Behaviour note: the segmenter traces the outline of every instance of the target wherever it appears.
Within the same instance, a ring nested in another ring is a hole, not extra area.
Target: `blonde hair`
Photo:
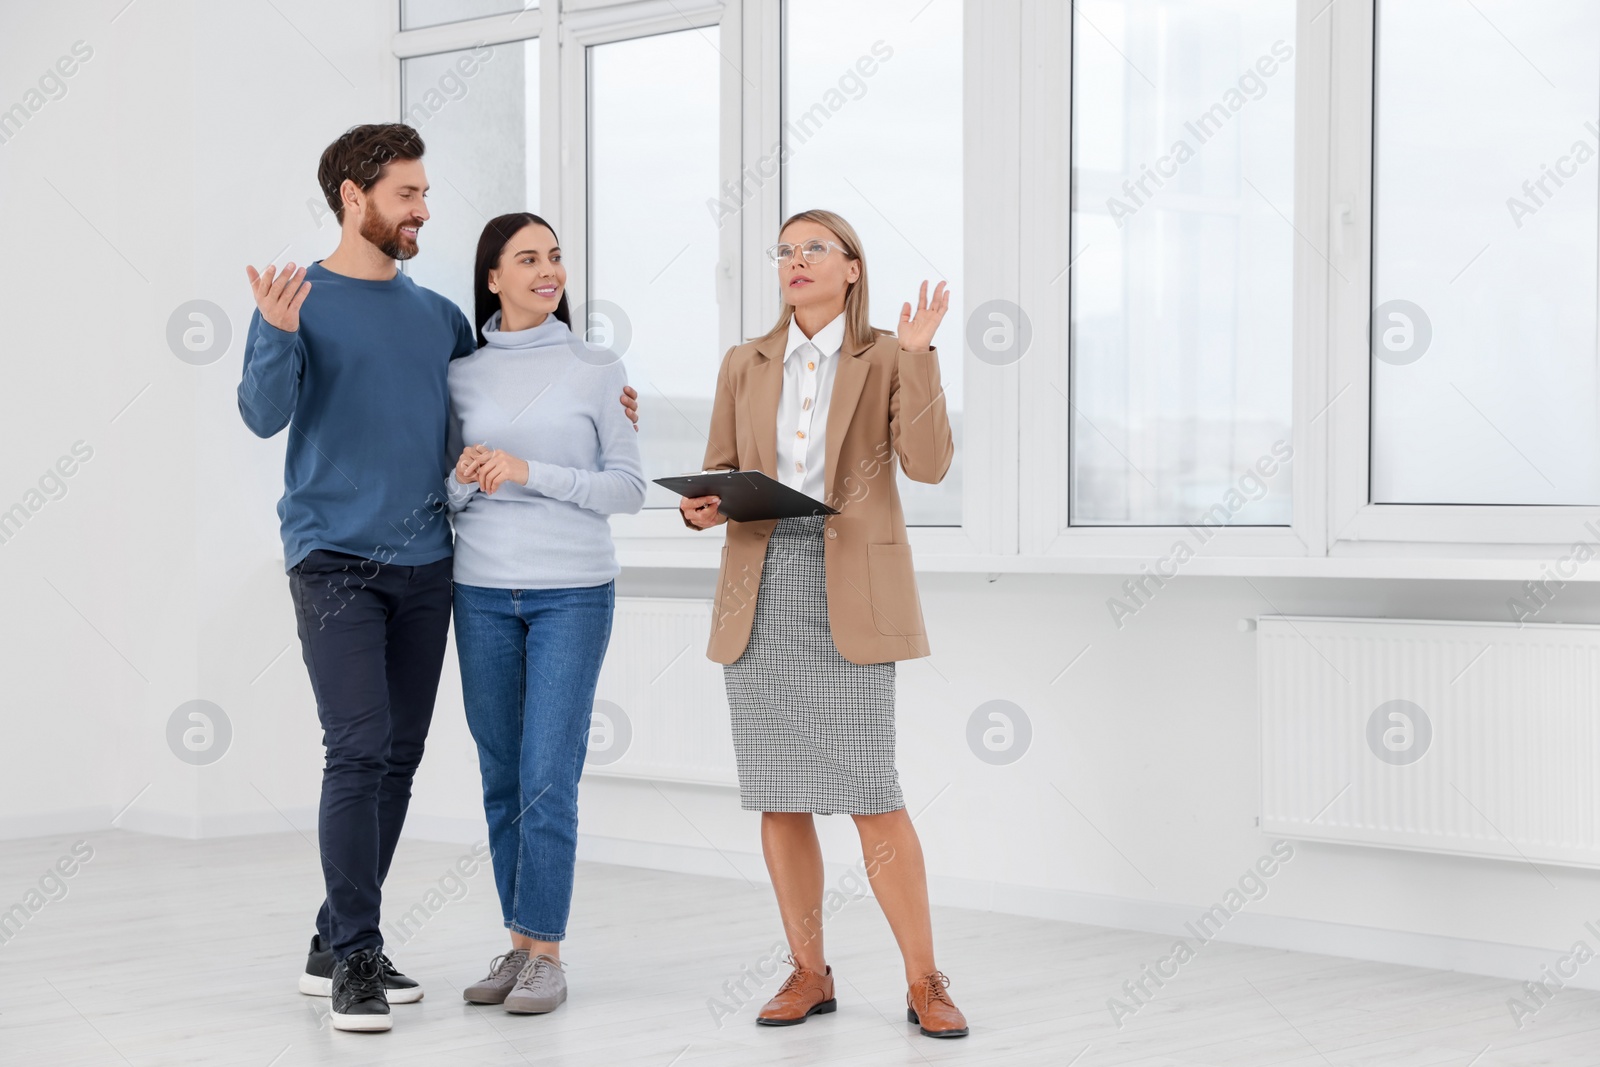
[[[845,340],[846,347],[863,347],[873,343],[877,335],[869,320],[868,276],[860,239],[853,227],[840,215],[824,209],[810,209],[795,213],[783,222],[779,234],[796,222],[812,222],[827,228],[836,236],[844,255],[859,265],[859,276],[846,290],[844,302]],[[765,341],[786,334],[794,312],[793,306],[785,301],[777,323],[765,334],[754,340]]]

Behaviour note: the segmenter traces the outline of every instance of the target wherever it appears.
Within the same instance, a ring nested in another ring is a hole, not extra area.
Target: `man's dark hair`
[[[348,130],[324,150],[318,168],[318,180],[329,206],[342,224],[343,206],[340,189],[345,180],[352,180],[364,193],[381,179],[387,164],[396,160],[413,160],[423,158],[424,144],[416,129],[403,123],[357,125]]]

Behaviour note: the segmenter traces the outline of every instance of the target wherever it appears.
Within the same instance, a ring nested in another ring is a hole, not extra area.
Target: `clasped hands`
[[[482,444],[465,446],[457,463],[455,470],[457,480],[464,485],[475,481],[486,494],[492,495],[500,485],[508,481],[521,485],[527,485],[529,470],[527,462],[498,449],[491,449]]]

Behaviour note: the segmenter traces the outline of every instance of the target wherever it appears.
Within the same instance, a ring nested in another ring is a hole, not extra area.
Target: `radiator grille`
[[[721,666],[705,658],[712,610],[709,600],[618,597],[612,636],[597,688],[596,717],[585,774],[724,785],[737,785]]]
[[[1600,627],[1270,616],[1259,620],[1258,647],[1262,829],[1283,836],[1595,867],[1600,866],[1597,699],[1600,689]]]

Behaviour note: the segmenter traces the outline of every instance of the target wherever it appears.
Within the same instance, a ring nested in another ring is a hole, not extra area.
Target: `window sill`
[[[1177,576],[1509,581],[1551,579],[1600,583],[1600,559],[1563,576],[1552,565],[1565,553],[1531,554],[1481,547],[1473,554],[1452,555],[1464,546],[1426,545],[1390,545],[1386,554],[1339,555],[1319,557],[1197,555],[1178,568]],[[918,573],[1110,575],[1136,575],[1152,564],[1152,557],[1095,555],[1089,556],[995,555],[939,552],[918,549],[914,558]],[[628,545],[619,540],[616,553],[623,568],[708,570],[719,568],[722,537],[713,537],[698,545]]]

